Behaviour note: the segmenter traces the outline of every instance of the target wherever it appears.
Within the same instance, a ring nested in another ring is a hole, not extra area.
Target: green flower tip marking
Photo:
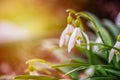
[[[78,17],[75,21],[75,24],[73,24],[77,27],[80,27],[80,21]]]
[[[120,42],[120,33],[117,38],[117,41]]]
[[[67,22],[68,24],[72,24],[72,20],[73,20],[71,15],[70,14],[67,18]]]
[[[34,71],[35,70],[37,69],[32,65],[29,65],[28,70],[30,72]]]
[[[69,13],[68,19],[67,17],[67,22],[68,24],[72,24],[72,19],[73,21],[71,14],[75,14],[76,12],[76,11],[72,9],[68,9],[65,11]]]

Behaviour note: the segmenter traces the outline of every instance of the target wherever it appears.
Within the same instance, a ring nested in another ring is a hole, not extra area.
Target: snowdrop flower
[[[118,51],[112,48],[109,54],[109,58],[108,62],[110,63],[114,55],[115,53],[116,55],[116,61],[118,62],[120,59],[120,51]],[[119,48],[120,48],[120,34],[117,39],[117,41],[114,46],[114,47]]]
[[[116,25],[120,26],[120,11],[117,16],[115,21]]]
[[[93,46],[93,50],[94,52],[98,52],[99,48],[99,46]],[[95,43],[102,43],[102,41],[100,37],[98,37],[95,41]]]
[[[32,75],[39,76],[39,73],[35,70],[31,72],[29,72],[29,75]]]
[[[85,32],[82,32],[82,33],[85,38],[87,44],[87,48],[89,51],[90,47],[89,44],[90,42],[88,36]]]
[[[89,44],[89,39],[87,35],[85,35],[87,34],[82,31],[81,30],[79,27],[76,27],[73,32],[70,38],[68,45],[68,52],[72,51],[71,50],[75,45],[75,44],[79,45],[84,42],[83,35],[86,40],[87,44]],[[89,49],[89,46],[87,46],[87,49]]]
[[[89,68],[85,70],[85,73],[89,76],[93,76],[95,72],[95,67],[94,66],[90,66]]]
[[[60,37],[59,46],[62,47],[63,45],[68,43],[70,36],[72,33],[74,29],[73,25],[72,24],[68,24],[64,31],[62,33]]]
[[[62,33],[60,37],[59,46],[60,47],[61,47],[65,44],[68,44],[69,39],[74,29],[73,25],[72,24],[72,18],[70,13],[67,19],[67,23],[68,23],[66,27]]]

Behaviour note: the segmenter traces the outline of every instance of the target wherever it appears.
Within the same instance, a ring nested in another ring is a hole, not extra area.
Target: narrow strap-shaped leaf
[[[81,58],[74,58],[69,61],[72,63],[80,63],[84,64],[87,63],[84,59],[80,57]]]
[[[118,70],[109,69],[105,69],[106,71],[114,74],[120,76],[120,71],[119,70],[117,71]]]
[[[63,67],[73,67],[86,66],[91,66],[89,64],[85,64],[77,63],[70,63],[66,64],[60,64],[51,66],[54,68]]]
[[[91,77],[90,80],[116,80],[116,77],[112,76],[93,76],[95,77]]]
[[[36,62],[44,63],[50,66],[52,66],[52,64],[42,59],[31,59],[27,61],[26,60],[26,64],[32,64]]]
[[[78,63],[69,63],[65,64],[60,64],[51,66],[54,68],[63,67],[78,67],[82,66],[87,67],[91,66],[90,64],[86,64]],[[113,67],[109,65],[91,65],[93,66],[100,66],[110,68],[111,68]]]
[[[110,39],[112,39],[109,33],[103,26],[103,25],[99,19],[93,14],[88,12],[83,12],[88,15],[92,18],[92,20],[96,25],[100,32],[101,36],[102,36],[104,41],[106,42],[104,43],[111,45],[112,44],[112,40]]]
[[[80,67],[78,67],[64,74],[64,76],[65,76],[73,72],[85,69],[87,68],[82,66]]]
[[[112,21],[105,19],[104,18],[103,23],[112,33],[112,34],[114,37],[115,39],[117,37],[120,31],[116,25],[115,24],[114,25]]]
[[[26,80],[30,79],[37,80],[59,80],[59,79],[48,76],[40,76],[28,75],[22,75],[14,77],[14,80]]]

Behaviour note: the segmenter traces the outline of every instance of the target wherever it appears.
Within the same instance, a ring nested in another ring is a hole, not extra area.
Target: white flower
[[[84,42],[83,37],[83,35],[86,40],[87,44],[89,44],[89,39],[87,35],[82,31],[81,30],[81,29],[77,27],[78,28],[75,28],[73,33],[70,38],[68,45],[68,52],[70,52],[72,48],[73,48],[75,44],[79,45]],[[89,46],[86,47],[89,49]]]
[[[98,52],[99,48],[99,46],[93,46],[93,50],[94,52]],[[100,37],[98,37],[95,41],[95,43],[102,43],[102,41]]]
[[[89,44],[90,42],[88,37],[86,33],[84,32],[82,32],[82,33],[86,40],[87,46],[88,51],[90,48]]]
[[[62,33],[60,37],[59,46],[62,47],[63,45],[68,43],[70,36],[72,33],[74,29],[73,25],[71,24],[67,24],[67,26]]]
[[[90,66],[89,68],[85,70],[85,73],[89,76],[93,76],[95,72],[95,67],[94,66]]]
[[[115,53],[116,55],[116,57],[117,63],[120,59],[120,51],[118,51],[112,48],[109,54],[109,61],[108,59],[109,63],[110,63],[114,55]],[[119,48],[120,48],[120,42],[118,41],[117,41],[114,46],[114,47]]]
[[[31,72],[28,74],[31,75],[39,76],[39,73],[35,70]]]
[[[120,11],[117,16],[115,21],[116,25],[120,26]]]

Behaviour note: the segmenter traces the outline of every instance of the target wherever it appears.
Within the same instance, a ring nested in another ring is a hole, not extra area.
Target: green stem
[[[84,43],[80,44],[83,46],[92,45],[101,45],[106,47],[116,49],[114,50],[120,51],[120,49],[106,44],[100,43],[92,43],[86,44],[88,43]]]
[[[92,21],[95,27],[97,32],[98,32],[98,34],[100,37],[103,43],[105,44],[105,42],[100,31],[98,27],[94,21],[93,19]]]
[[[90,45],[90,50],[88,56],[89,56],[88,59],[90,64],[93,64],[93,58],[92,49],[92,45]]]
[[[103,38],[101,33],[100,32],[99,30],[98,33],[103,43],[105,44],[105,42]]]
[[[88,14],[85,12],[80,12],[76,13],[77,17],[79,14],[79,17],[84,17],[84,18],[89,20],[93,23],[95,28],[98,33],[98,34],[100,37],[103,43],[105,44],[105,42],[99,29],[99,28],[95,22],[93,18],[94,17],[92,17]]]

